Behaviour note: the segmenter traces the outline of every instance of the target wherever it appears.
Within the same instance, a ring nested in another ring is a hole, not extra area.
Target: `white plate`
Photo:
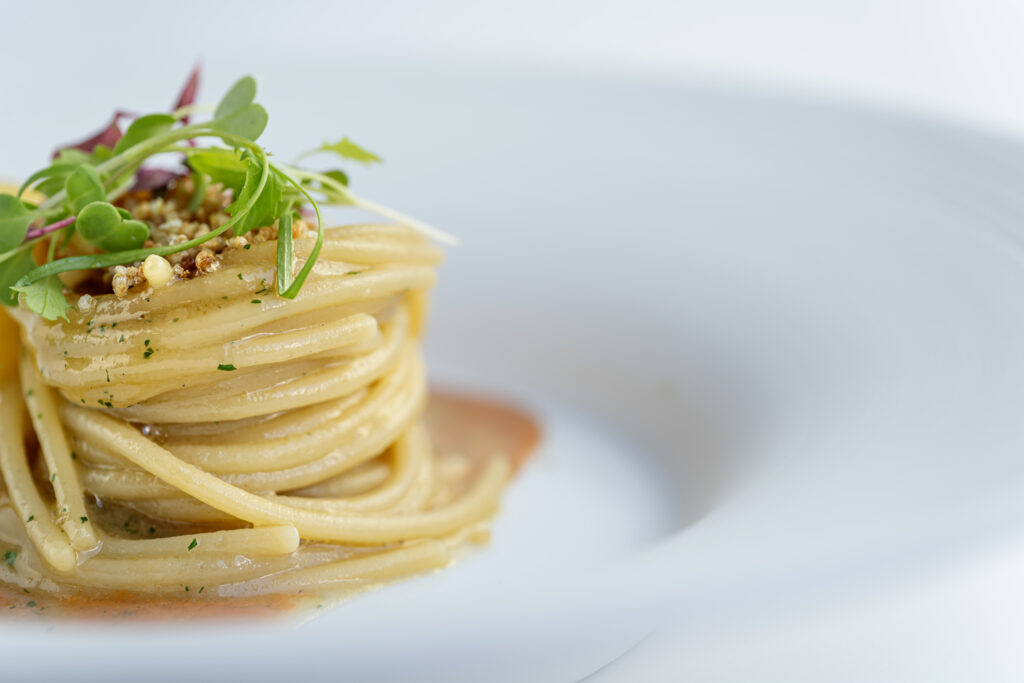
[[[1024,279],[1018,244],[1024,211],[1024,156],[1017,145],[920,121],[752,94],[666,84],[533,76],[324,70],[303,75],[261,70],[271,149],[297,150],[340,126],[389,158],[386,168],[355,176],[361,190],[461,235],[465,246],[451,252],[435,302],[428,356],[438,382],[492,391],[530,403],[546,424],[548,439],[507,497],[491,548],[471,555],[451,570],[384,589],[301,625],[59,626],[51,633],[0,623],[0,661],[12,679],[39,673],[40,661],[83,682],[144,673],[152,681],[256,676],[255,680],[576,680],[602,668],[665,623],[687,644],[716,642],[724,652],[737,625],[773,628],[792,613],[877,591],[952,561],[967,548],[1019,537],[1024,434],[1016,415],[1024,401]],[[50,129],[15,138],[9,154],[14,170],[25,170]],[[325,107],[308,96],[322,82],[345,82],[345,98]],[[639,661],[624,678],[674,677],[685,669],[652,671]]]

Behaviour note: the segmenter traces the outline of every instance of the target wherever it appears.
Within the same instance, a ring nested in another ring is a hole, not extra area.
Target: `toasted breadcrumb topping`
[[[187,210],[195,189],[191,177],[185,177],[174,183],[161,195],[149,190],[129,192],[115,203],[130,213],[133,219],[145,221],[151,226],[150,238],[143,244],[146,248],[184,243],[213,231],[231,219],[226,210],[232,199],[231,192],[216,184],[207,187],[203,199],[194,211]],[[220,269],[222,255],[230,250],[243,249],[248,245],[277,240],[277,223],[235,237],[230,231],[206,242],[200,246],[166,256],[173,271],[171,282],[191,279]],[[123,298],[133,291],[139,291],[149,285],[141,261],[133,264],[114,266],[101,271],[102,285],[95,293],[112,292],[117,298]],[[307,222],[297,218],[293,221],[292,234],[296,239],[314,230]]]

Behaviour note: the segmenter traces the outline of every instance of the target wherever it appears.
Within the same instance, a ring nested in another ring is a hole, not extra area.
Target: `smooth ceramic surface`
[[[272,121],[267,140],[273,150],[308,147],[308,132],[338,128],[339,108],[307,106],[301,96],[326,79],[344,80],[361,101],[343,108],[343,126],[390,161],[380,170],[355,174],[358,188],[460,235],[465,245],[451,252],[436,296],[428,352],[437,382],[504,394],[531,406],[546,424],[548,439],[507,497],[491,548],[471,555],[452,570],[381,590],[298,626],[257,624],[138,628],[60,625],[51,632],[0,622],[0,645],[6,673],[37,672],[39,660],[80,680],[108,680],[145,670],[149,680],[240,678],[479,680],[575,681],[603,668],[655,632],[677,634],[680,650],[695,642],[728,654],[731,626],[771,627],[772,618],[921,577],[983,543],[993,547],[1019,541],[1024,499],[1024,430],[1016,417],[1024,400],[1024,271],[1021,267],[1024,155],[1016,144],[911,119],[788,100],[777,96],[648,82],[613,82],[540,75],[331,70],[300,75],[271,70],[260,75]],[[621,680],[679,676],[686,663],[670,659],[655,671],[636,659]],[[11,154],[19,169],[31,143],[16,139]]]

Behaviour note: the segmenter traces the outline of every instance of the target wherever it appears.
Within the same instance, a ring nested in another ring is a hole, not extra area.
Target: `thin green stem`
[[[294,178],[279,167],[275,166],[276,170],[288,180],[311,203],[317,218],[317,236],[315,244],[302,268],[296,276],[294,280],[283,293],[279,292],[280,296],[290,299],[294,299],[309,275],[321,251],[324,237],[323,219],[318,204],[301,184]],[[282,239],[279,231],[278,240]],[[279,262],[278,267],[282,267]]]

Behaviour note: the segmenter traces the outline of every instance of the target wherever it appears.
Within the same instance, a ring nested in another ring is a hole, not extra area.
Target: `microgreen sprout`
[[[348,176],[340,169],[319,172],[271,161],[269,152],[257,142],[267,125],[268,114],[256,100],[257,82],[249,75],[238,80],[214,108],[211,121],[194,120],[205,108],[194,103],[199,81],[198,66],[190,75],[171,112],[138,116],[118,111],[108,125],[96,135],[57,150],[50,165],[30,175],[15,194],[0,194],[0,303],[10,306],[20,304],[50,320],[65,316],[69,306],[58,274],[140,262],[153,254],[164,256],[194,248],[229,231],[236,237],[266,226],[278,225],[276,290],[279,297],[295,298],[309,276],[322,248],[324,233],[321,205],[357,206],[411,227],[441,242],[454,243],[455,239],[396,211],[356,196],[349,188]],[[158,190],[190,173],[196,189],[190,208],[195,209],[209,183],[220,183],[234,198],[226,210],[231,218],[215,229],[180,244],[146,246],[151,227],[114,204],[129,189]],[[296,158],[332,155],[346,162],[377,163],[380,158],[345,137],[334,143],[326,142]],[[304,263],[296,269],[291,227],[294,217],[316,216],[316,239]],[[169,153],[181,155],[188,169],[179,172],[143,166],[152,157]],[[66,246],[75,234],[98,252],[56,257],[58,243]],[[50,239],[43,264],[35,243]],[[24,198],[29,189],[45,198],[37,204]],[[132,120],[122,132],[121,121]]]

